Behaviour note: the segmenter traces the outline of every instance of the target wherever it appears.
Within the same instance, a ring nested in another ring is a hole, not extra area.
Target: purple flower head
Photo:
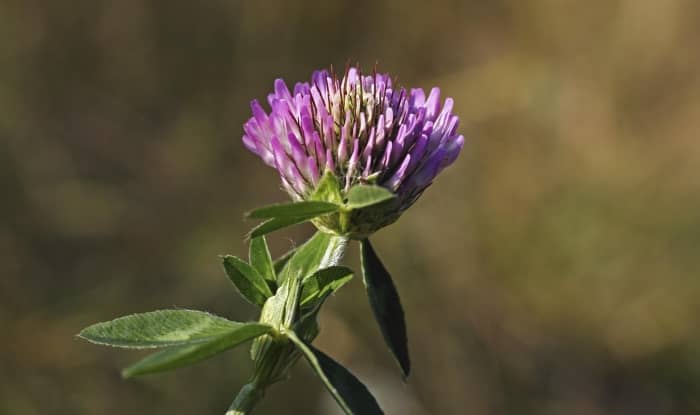
[[[349,67],[342,78],[326,70],[314,72],[310,83],[297,83],[291,93],[283,80],[277,79],[274,84],[274,92],[267,96],[271,110],[268,114],[256,99],[251,102],[253,116],[245,123],[243,141],[246,147],[279,172],[284,187],[294,200],[306,200],[312,195],[324,172],[329,171],[336,176],[341,192],[345,193],[355,184],[372,184],[387,188],[398,197],[381,211],[366,212],[353,219],[381,222],[366,226],[367,230],[373,230],[392,222],[421,195],[439,173],[456,159],[464,143],[464,137],[457,133],[459,118],[452,114],[453,100],[447,97],[441,106],[439,88],[433,88],[427,96],[423,89],[395,88],[388,74],[363,75],[357,68]],[[376,218],[380,212],[387,218]]]

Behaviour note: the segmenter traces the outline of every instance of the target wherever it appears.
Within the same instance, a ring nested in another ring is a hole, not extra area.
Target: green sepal
[[[403,311],[398,293],[390,275],[376,254],[368,239],[362,239],[361,244],[361,266],[363,274],[363,279],[372,310],[386,343],[396,359],[405,378],[410,374],[410,359],[408,350],[406,326]]]
[[[322,381],[327,389],[346,414],[351,415],[382,415],[383,412],[376,400],[364,384],[355,377],[350,371],[316,348],[301,339],[292,331],[287,330],[283,332],[302,352],[312,368]]]
[[[336,197],[329,199],[315,199],[313,195],[311,200],[282,204],[276,204],[253,210],[246,215],[251,218],[266,219],[265,221],[254,228],[249,232],[248,237],[253,238],[261,236],[279,229],[298,224],[326,215],[337,212],[343,207],[339,205],[343,200]],[[324,182],[323,178],[319,185],[324,187],[319,187],[314,195],[318,194],[319,189],[325,189],[329,188],[328,179]],[[321,192],[325,194],[326,190]],[[331,175],[327,177],[335,177]]]
[[[316,216],[303,216],[301,217],[297,217],[275,218],[264,221],[252,229],[246,236],[246,238],[255,238],[272,232],[284,228],[306,222],[314,218]]]
[[[347,201],[344,208],[351,209],[360,209],[381,203],[397,197],[392,192],[385,188],[380,186],[359,184],[352,187],[347,194]]]
[[[214,338],[238,328],[240,324],[205,312],[193,310],[162,310],[125,316],[113,320],[92,325],[82,330],[77,336],[93,343],[117,347],[139,349],[189,345],[207,342]]]
[[[184,346],[173,347],[150,355],[136,363],[122,370],[122,376],[126,378],[170,370],[193,364],[213,356],[247,341],[265,334],[273,333],[274,329],[270,325],[255,323],[236,323],[238,327],[230,329],[227,333],[212,338],[205,342]]]
[[[222,257],[223,266],[226,273],[231,281],[243,297],[254,305],[262,306],[269,297],[272,296],[272,292],[264,278],[256,269],[241,259],[234,256],[227,255]]]
[[[250,264],[267,282],[272,292],[276,291],[276,274],[274,266],[266,240],[264,236],[260,236],[252,239],[249,246],[249,258]]]

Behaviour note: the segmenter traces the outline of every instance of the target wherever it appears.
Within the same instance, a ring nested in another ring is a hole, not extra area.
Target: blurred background
[[[404,384],[374,322],[359,278],[330,300],[321,317],[322,333],[315,344],[349,367],[371,387],[388,414],[568,414],[700,414],[700,142],[700,3],[694,0],[366,1],[211,0],[204,2],[151,0],[87,1],[2,0],[0,7],[0,414],[222,414],[252,369],[244,347],[187,369],[128,381],[121,381],[118,370],[141,357],[141,353],[95,347],[73,337],[84,326],[121,315],[171,307],[201,308],[237,320],[255,319],[255,310],[238,297],[220,268],[218,254],[246,255],[243,234],[255,224],[242,221],[245,210],[286,199],[275,173],[246,151],[240,141],[251,98],[265,99],[276,77],[305,81],[314,69],[356,61],[396,75],[404,86],[440,87],[453,98],[468,142],[460,158],[396,224],[376,234],[374,244],[395,279],[406,310],[414,372]],[[272,387],[257,414],[339,414],[338,410],[306,366],[298,364],[290,381]],[[277,233],[269,239],[277,255],[313,233],[307,226]],[[350,250],[346,261],[357,270],[357,249]]]

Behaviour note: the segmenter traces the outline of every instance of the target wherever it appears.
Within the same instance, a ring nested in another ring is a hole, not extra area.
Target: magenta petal
[[[425,91],[421,88],[415,88],[410,91],[409,105],[414,108],[421,107],[425,104]]]
[[[374,127],[370,130],[369,135],[369,137],[364,150],[362,153],[362,160],[366,160],[372,155],[375,145],[375,129]]]
[[[439,99],[440,99],[440,88],[433,88],[431,91],[429,96],[425,104],[427,111],[426,115],[428,119],[434,119],[438,112],[440,105]]]
[[[291,101],[292,97],[286,84],[282,79],[276,79],[274,83],[274,88],[275,94],[278,98],[282,100]]]
[[[243,135],[242,140],[244,144],[244,145],[248,150],[257,154],[257,150],[256,146],[255,141],[248,136],[247,135]]]
[[[317,163],[315,163],[319,166],[324,166],[326,163],[325,156],[326,152],[321,142],[319,135],[315,131],[314,136],[315,153]]]
[[[410,89],[393,88],[390,75],[373,73],[362,75],[358,69],[350,67],[340,79],[326,71],[314,71],[310,82],[295,83],[293,94],[282,79],[275,80],[273,90],[267,97],[271,109],[268,114],[256,99],[251,102],[252,117],[244,123],[242,139],[244,146],[279,171],[283,186],[295,200],[306,198],[318,182],[321,170],[334,171],[345,190],[369,177],[378,179],[380,184],[397,193],[401,211],[413,203],[440,171],[455,161],[464,145],[464,137],[458,134],[459,118],[453,114],[454,100],[448,96],[441,105],[439,88],[432,88],[428,94],[421,88]]]
[[[401,189],[401,191],[407,191],[411,192],[415,191],[419,191],[428,186],[439,172],[443,163],[444,153],[444,149],[439,149],[428,158],[416,171],[406,178],[402,186],[403,187],[408,187],[408,189]]]
[[[316,164],[316,160],[312,157],[307,158],[307,163],[309,167],[310,173],[310,180],[314,186],[318,183],[319,177],[319,172],[318,168]]]
[[[326,170],[329,171],[335,171],[335,166],[332,155],[332,151],[328,148],[326,151]]]
[[[295,190],[298,194],[302,195],[307,192],[307,186],[305,181],[294,163],[288,157],[279,141],[276,137],[272,137],[271,143],[273,150],[276,166],[281,175],[282,175]]]
[[[354,176],[356,167],[357,167],[359,159],[359,139],[355,139],[353,142],[353,150],[349,161],[347,170],[346,175],[346,179],[345,192],[349,189],[351,183],[352,183]]]
[[[411,161],[411,154],[407,154],[400,166],[392,176],[384,185],[388,187],[395,192],[399,187],[405,178],[409,166]]]
[[[411,157],[411,161],[407,168],[407,173],[411,174],[423,159],[426,153],[427,147],[428,139],[427,135],[423,134],[417,141],[415,145],[412,149],[410,153]]]
[[[394,143],[390,141],[391,142],[388,142],[381,160],[379,170],[384,171],[388,170],[389,166]]]
[[[289,134],[288,139],[291,149],[291,154],[294,161],[302,174],[307,181],[312,181],[312,171],[310,165],[315,163],[308,163],[308,157],[302,146],[297,139],[293,134]]]
[[[460,135],[455,138],[451,140],[449,144],[446,147],[446,157],[443,163],[443,168],[448,166],[454,162],[458,156],[462,149],[464,145],[464,135]]]
[[[348,156],[348,137],[349,135],[348,128],[344,127],[341,130],[341,138],[340,142],[338,146],[338,157],[337,155],[338,166],[340,167],[344,166]]]
[[[258,101],[259,100],[252,100],[250,106],[251,104],[251,109],[254,117],[258,123],[261,127],[266,125],[268,120],[268,116]]]
[[[308,83],[304,82],[299,82],[295,84],[294,91],[293,91],[295,96],[300,95],[307,95],[309,92],[310,86]]]
[[[366,178],[372,174],[371,168],[372,166],[372,155],[370,154],[365,161],[365,163],[362,175],[363,178]]]
[[[453,98],[446,98],[442,109],[440,113],[435,121],[435,129],[441,129],[449,119],[450,117],[453,106]]]

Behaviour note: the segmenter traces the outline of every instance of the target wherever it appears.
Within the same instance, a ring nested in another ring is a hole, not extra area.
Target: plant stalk
[[[250,414],[255,406],[264,396],[264,389],[259,387],[254,382],[250,382],[242,387],[235,399],[226,413],[226,415],[246,415]]]
[[[291,342],[285,338],[264,336],[253,342],[252,355],[256,364],[255,373],[250,382],[243,386],[225,415],[249,415],[263,397],[266,389],[271,384],[286,378],[288,371],[299,358],[301,354]],[[274,326],[290,329],[299,321],[299,300],[303,275],[294,273],[289,276],[295,279],[286,282],[278,289],[274,296],[269,298],[262,311],[260,321]],[[315,269],[304,269],[306,275],[310,275],[320,269],[338,264],[344,255],[348,240],[342,236],[332,236],[322,251],[323,255]],[[296,327],[298,336],[310,341],[318,334],[318,327],[314,319],[312,324],[301,324]],[[306,246],[301,246],[298,251],[303,251]],[[269,310],[278,310],[274,312]]]

